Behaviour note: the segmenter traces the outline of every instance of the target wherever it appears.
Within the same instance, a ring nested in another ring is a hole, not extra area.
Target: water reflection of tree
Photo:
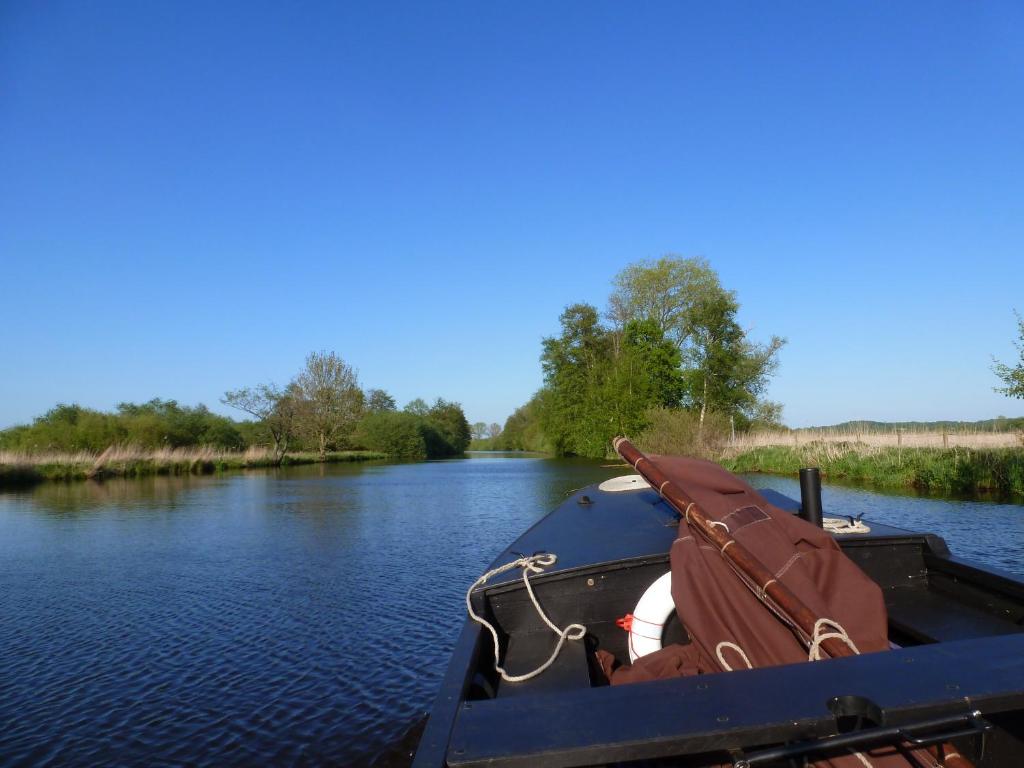
[[[217,478],[184,475],[180,476],[155,476],[140,478],[74,482],[47,482],[39,485],[26,495],[31,505],[41,512],[63,516],[74,516],[94,512],[99,509],[131,507],[173,509],[177,506],[178,497],[185,493],[217,483]]]

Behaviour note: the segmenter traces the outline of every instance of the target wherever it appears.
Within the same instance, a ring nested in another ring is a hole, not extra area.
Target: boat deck
[[[626,635],[614,621],[632,610],[647,586],[668,569],[668,553],[676,534],[678,515],[651,489],[609,494],[592,487],[579,491],[525,533],[495,560],[495,565],[538,551],[557,553],[558,563],[531,581],[541,603],[555,624],[582,623],[588,627],[586,642],[567,643],[554,665],[533,681],[504,684],[493,672],[490,639],[470,622],[461,633],[452,663],[418,753],[416,766],[578,766],[691,754],[698,764],[733,759],[758,745],[816,739],[836,734],[837,716],[828,703],[843,698],[878,714],[886,725],[897,726],[937,717],[959,722],[977,708],[998,727],[988,739],[980,766],[1014,765],[1024,746],[1024,642],[1024,584],[1011,576],[951,557],[943,539],[870,522],[870,533],[836,536],[843,550],[882,588],[889,614],[893,651],[832,660],[824,664],[792,665],[610,687],[594,667],[592,651],[599,646],[626,660]],[[516,571],[473,593],[474,606],[499,628],[503,665],[514,675],[534,668],[550,655],[555,639],[539,619]],[[772,504],[796,512],[799,504],[779,494],[762,491]],[[666,626],[665,642],[686,640],[681,626]],[[672,700],[672,708],[651,705]]]

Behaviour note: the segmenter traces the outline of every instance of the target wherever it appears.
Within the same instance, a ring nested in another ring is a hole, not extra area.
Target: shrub
[[[366,414],[358,426],[354,438],[360,445],[396,458],[421,459],[428,455],[427,445],[424,435],[423,418],[412,413],[392,411],[384,411]]]
[[[727,417],[714,413],[707,413],[701,428],[699,413],[687,410],[664,408],[652,408],[646,414],[648,425],[636,438],[636,444],[642,450],[649,453],[710,458],[719,456],[728,439],[729,425]]]

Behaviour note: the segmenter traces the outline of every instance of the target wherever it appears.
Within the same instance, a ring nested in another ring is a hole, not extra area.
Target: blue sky
[[[992,393],[991,356],[1014,359],[1015,309],[1024,310],[1024,6],[1018,3],[291,3],[4,3],[0,18],[0,427],[29,419],[62,400],[101,408],[158,396],[214,406],[226,388],[292,378],[309,350],[334,349],[357,368],[364,386],[385,387],[401,401],[442,396],[462,402],[471,421],[501,421],[542,383],[537,354],[566,303],[604,304],[614,274],[630,262],[671,253],[706,256],[741,300],[741,320],[755,338],[788,337],[771,391],[794,426],[863,418],[894,420],[1024,415],[1024,404]]]

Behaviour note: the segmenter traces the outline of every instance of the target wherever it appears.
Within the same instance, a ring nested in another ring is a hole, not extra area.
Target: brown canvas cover
[[[880,588],[843,554],[830,534],[792,514],[775,507],[748,484],[712,462],[690,458],[650,455],[646,459],[657,465],[674,484],[685,489],[708,517],[726,526],[736,541],[744,546],[817,615],[838,622],[861,654],[888,650],[886,610]],[[789,626],[772,613],[734,571],[718,549],[684,519],[680,520],[677,537],[671,548],[672,596],[680,619],[692,640],[689,645],[672,645],[637,660],[632,666],[618,666],[611,655],[599,650],[598,661],[613,684],[748,668],[787,664],[808,662],[808,648]],[[917,749],[910,761],[891,748],[819,762],[815,765],[856,766],[897,766],[937,764],[931,756]]]

